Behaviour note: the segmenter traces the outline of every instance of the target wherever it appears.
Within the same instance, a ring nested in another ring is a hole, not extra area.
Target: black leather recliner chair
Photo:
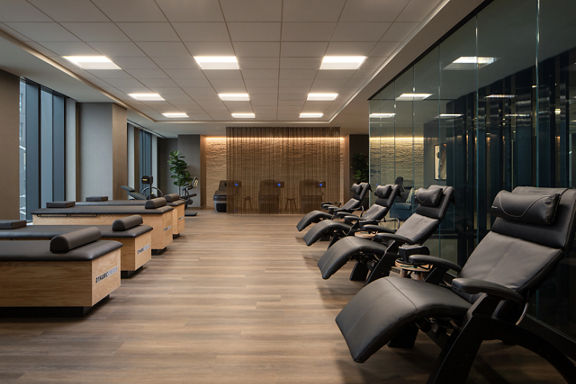
[[[316,223],[322,220],[333,218],[334,214],[338,212],[342,212],[351,213],[362,207],[362,203],[366,195],[371,188],[369,184],[364,182],[359,184],[353,184],[351,188],[352,198],[343,205],[342,206],[338,206],[332,203],[324,202],[321,206],[325,211],[316,210],[309,212],[301,219],[297,225],[298,231],[301,231],[312,223]]]
[[[416,193],[416,199],[418,206],[415,211],[398,230],[394,231],[375,225],[365,225],[364,228],[375,232],[379,231],[372,240],[353,236],[344,237],[333,244],[318,261],[318,266],[324,279],[327,279],[350,260],[354,258],[357,262],[351,276],[351,280],[369,282],[381,277],[387,276],[397,256],[399,247],[404,245],[417,246],[413,251],[422,251],[425,247],[418,246],[426,241],[437,229],[445,215],[449,205],[453,198],[454,187],[446,186],[431,185],[428,189],[420,188]]]
[[[334,215],[334,219],[323,220],[312,227],[303,238],[308,247],[327,235],[331,240],[330,245],[341,238],[347,236],[351,236],[358,231],[364,230],[364,225],[377,225],[380,221],[384,219],[399,193],[399,189],[398,185],[389,184],[377,186],[374,192],[376,199],[373,205],[360,216],[355,215],[345,212],[339,212]]]
[[[435,370],[430,377],[429,383],[464,383],[480,346],[484,340],[501,340],[508,344],[523,346],[546,359],[570,382],[576,382],[576,370],[572,362],[547,340],[518,325],[525,315],[529,299],[556,264],[572,247],[576,206],[576,189],[518,187],[512,192],[501,191],[494,200],[491,211],[497,216],[490,231],[477,246],[462,268],[444,259],[425,255],[412,255],[409,260],[416,265],[426,264],[434,266],[425,282],[406,278],[386,277],[372,282],[359,291],[337,316],[336,321],[347,343],[353,359],[358,362],[363,362],[385,345],[404,347],[412,347],[419,329],[429,334],[442,348]],[[457,271],[457,277],[450,282],[448,270]]]
[[[239,195],[241,186],[241,182],[237,180],[220,180],[218,190],[214,192],[213,198],[215,206],[215,210],[218,212],[225,212],[230,211],[230,207],[234,207],[234,198]]]

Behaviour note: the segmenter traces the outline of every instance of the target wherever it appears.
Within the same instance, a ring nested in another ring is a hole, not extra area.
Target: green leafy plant
[[[170,176],[174,180],[173,184],[179,187],[179,194],[182,195],[182,188],[190,184],[193,179],[188,169],[188,165],[184,159],[184,156],[177,151],[171,151],[169,154]]]
[[[358,153],[352,154],[350,166],[353,172],[354,181],[358,183],[359,182],[367,182],[369,177],[369,159],[366,154]]]

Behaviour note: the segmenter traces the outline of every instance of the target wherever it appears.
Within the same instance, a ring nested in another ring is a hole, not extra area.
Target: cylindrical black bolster
[[[173,202],[179,200],[180,198],[179,194],[175,193],[170,193],[172,194],[167,194],[163,196],[166,200],[168,203]]]
[[[86,199],[87,202],[93,202],[106,201],[110,200],[108,198],[108,196],[90,196],[86,197]]]
[[[50,242],[50,251],[54,253],[65,253],[71,250],[96,241],[101,238],[101,233],[99,229],[95,227],[89,227],[83,229],[67,233],[53,237]]]
[[[14,229],[26,227],[27,223],[25,220],[0,220],[0,229]]]
[[[130,215],[132,216],[123,217],[125,218],[115,220],[112,225],[112,230],[115,231],[124,231],[135,227],[144,223],[143,222],[142,216],[138,215]]]
[[[47,208],[67,208],[74,207],[75,205],[75,201],[56,201],[52,202],[47,202],[46,205]]]
[[[158,197],[160,198],[156,198],[146,201],[145,206],[146,209],[153,209],[165,206],[166,204],[166,199],[163,197]]]

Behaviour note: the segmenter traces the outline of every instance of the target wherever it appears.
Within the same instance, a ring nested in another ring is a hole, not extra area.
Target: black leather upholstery
[[[56,236],[50,240],[50,251],[54,253],[65,253],[82,246],[96,241],[101,238],[101,232],[95,227],[88,227],[86,228]]]
[[[165,198],[168,203],[176,201],[180,199],[180,195],[176,193],[170,193],[172,194],[167,194],[163,196]]]
[[[554,221],[559,200],[559,194],[516,194],[506,191],[500,191],[497,195],[491,207],[492,212],[495,216],[503,218],[507,220],[539,225],[549,225]]]
[[[415,243],[420,244],[422,243],[434,233],[439,224],[439,219],[429,217],[415,213],[408,218],[395,233],[408,239]]]
[[[0,220],[0,229],[14,229],[26,227],[27,223],[25,220]]]
[[[85,225],[29,225],[25,227],[16,229],[0,230],[0,240],[27,240],[50,239],[56,236],[89,227]],[[100,226],[92,226],[99,229],[102,234],[102,238],[114,239],[117,238],[136,238],[144,234],[152,231],[152,227],[145,225],[141,225],[122,231],[113,231],[112,226],[110,225],[102,225]]]
[[[54,253],[50,251],[50,240],[35,240],[33,241],[5,241],[0,248],[0,262],[17,262],[38,261],[42,262],[57,261],[83,261],[94,260],[122,247],[122,243],[115,241],[101,240],[90,243],[65,253]]]
[[[125,218],[115,220],[112,225],[112,230],[115,231],[125,231],[129,229],[133,228],[144,223],[143,222],[142,216],[138,215],[129,215],[131,216],[123,217]]]
[[[39,209],[32,211],[32,215],[49,216],[55,215],[59,216],[66,215],[64,216],[91,215],[111,215],[124,214],[129,215],[133,214],[146,215],[153,214],[153,215],[166,213],[173,210],[174,208],[167,206],[154,209],[147,209],[141,205],[124,205],[120,206],[106,205],[83,205],[81,206],[77,205],[70,208],[51,208]]]
[[[317,264],[321,272],[323,279],[328,279],[337,271],[348,262],[351,257],[362,252],[368,252],[380,256],[386,253],[387,247],[382,244],[353,236],[349,236],[341,239],[328,248],[328,249],[319,260]]]
[[[85,198],[86,202],[95,202],[108,201],[108,196],[89,196]]]
[[[53,202],[47,202],[46,204],[46,208],[68,208],[76,206],[74,201],[55,201]]]
[[[428,188],[419,188],[415,193],[415,198],[416,202],[423,206],[428,207],[437,207],[442,197],[443,191],[441,188],[435,188],[435,186]]]
[[[454,188],[450,186],[431,185],[427,190],[434,190],[441,189],[442,191],[440,200],[436,206],[432,206],[418,205],[414,213],[440,220],[444,217],[447,210],[451,201],[453,200]]]
[[[309,225],[314,222],[317,222],[324,219],[328,219],[332,218],[332,215],[328,213],[323,211],[316,210],[314,211],[309,212],[298,222],[297,227],[298,231],[301,231]]]
[[[156,198],[146,201],[145,208],[146,209],[154,209],[166,206],[167,202],[167,200],[163,197],[160,197]]]
[[[373,282],[366,286],[356,295],[352,299],[338,315],[336,321],[347,343],[353,359],[358,362],[363,362],[383,346],[390,341],[393,336],[405,326],[420,318],[432,315],[440,317],[445,316],[462,317],[470,306],[469,303],[446,288],[411,279],[388,277]]]

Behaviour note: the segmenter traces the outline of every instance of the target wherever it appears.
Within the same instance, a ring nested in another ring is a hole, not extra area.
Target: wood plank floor
[[[43,318],[0,318],[0,383],[236,383],[256,384],[261,383],[424,383],[438,351],[437,347],[421,335],[414,350],[407,351],[384,348],[364,364],[354,363],[334,322],[335,315],[361,286],[347,279],[349,268],[327,281],[321,279],[315,263],[327,245],[323,242],[307,248],[294,227],[300,216],[237,216],[201,211],[197,217],[187,219],[187,227],[183,236],[175,241],[163,255],[154,257],[141,273],[122,281],[122,285],[107,302],[83,319]],[[474,383],[540,383],[563,382],[553,369],[536,356],[519,348],[490,343],[483,347],[470,379]]]

